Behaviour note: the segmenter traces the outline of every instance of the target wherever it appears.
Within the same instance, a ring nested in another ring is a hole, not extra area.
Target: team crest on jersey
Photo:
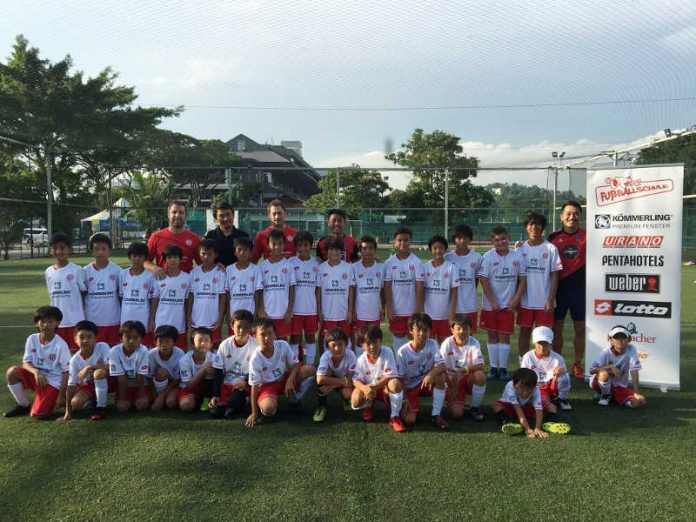
[[[513,261],[513,266],[517,267],[519,266],[519,262],[517,261]]]
[[[327,277],[328,275],[328,273],[322,273],[322,277]]]
[[[159,284],[160,288],[164,288],[166,285],[167,284],[163,282]]]
[[[398,269],[397,268],[397,267],[396,265],[392,265],[391,269],[394,270]]]
[[[69,281],[73,281],[74,279],[74,275],[72,274],[68,274],[66,278]]]
[[[187,246],[191,246],[192,245],[192,241],[191,239],[187,239],[186,238],[185,243]]]
[[[125,289],[128,285],[128,282],[124,281],[122,285]]]
[[[289,235],[287,236],[286,237],[287,241],[292,242],[294,239],[294,237],[290,235]]]
[[[48,357],[49,361],[55,361],[56,359],[56,355],[54,354],[50,354]]]
[[[415,267],[413,264],[409,264],[409,269],[410,271],[414,271]]]
[[[470,263],[470,267],[473,269],[475,269],[477,265],[475,264],[477,263],[472,263],[474,262]]]
[[[447,279],[451,276],[450,275],[447,271],[444,275],[444,278]]]
[[[548,259],[549,255],[547,252],[544,252],[542,255],[542,256],[544,259]]]
[[[196,277],[194,281],[197,283],[200,282],[200,278]]]
[[[181,288],[185,290],[188,286],[188,283],[184,282],[182,283],[181,284]]]
[[[265,269],[267,270],[264,270],[264,274],[265,274],[269,273],[269,269]]]
[[[364,275],[363,274],[359,274],[358,277],[359,279],[364,277]]]
[[[348,276],[347,275],[345,272],[343,275],[342,273],[342,279],[346,280]]]
[[[113,281],[117,279],[115,278],[118,277],[114,274],[110,274],[109,276],[109,280]]]
[[[381,278],[381,274],[382,273],[378,272],[375,274],[378,279]]]
[[[287,274],[287,268],[285,267],[283,267],[281,271],[283,274]]]
[[[90,277],[86,280],[89,282],[92,282],[94,279],[94,277]]]

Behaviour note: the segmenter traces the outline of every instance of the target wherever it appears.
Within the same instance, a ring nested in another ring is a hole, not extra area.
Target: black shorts
[[[586,294],[584,285],[575,287],[569,286],[567,287],[559,287],[556,297],[555,320],[563,320],[567,314],[570,309],[570,314],[573,321],[585,321],[585,308]]]

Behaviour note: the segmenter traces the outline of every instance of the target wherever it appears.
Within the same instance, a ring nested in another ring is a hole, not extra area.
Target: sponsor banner
[[[607,168],[587,172],[587,273],[594,275],[586,280],[587,302],[586,368],[590,367],[600,351],[609,346],[608,331],[619,323],[628,329],[639,354],[643,368],[640,374],[640,384],[677,389],[680,385],[679,373],[681,264],[683,165]]]

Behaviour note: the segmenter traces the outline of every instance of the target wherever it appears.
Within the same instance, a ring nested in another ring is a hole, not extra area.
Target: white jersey
[[[238,346],[233,335],[224,340],[220,345],[217,351],[213,367],[224,371],[224,384],[232,385],[238,382],[248,382],[249,376],[249,366],[252,355],[257,350],[259,346],[256,340],[250,335],[245,345]]]
[[[484,254],[479,272],[479,277],[486,277],[489,283],[491,291],[497,303],[501,308],[505,308],[513,298],[517,288],[518,282],[518,276],[525,276],[525,267],[523,259],[519,252],[511,250],[504,256],[499,255],[494,248]],[[483,310],[490,311],[492,307],[487,298],[484,291],[482,298]]]
[[[326,376],[331,372],[331,377],[341,378],[346,377],[349,373],[353,374],[356,370],[357,358],[352,350],[346,349],[344,356],[338,363],[334,363],[332,355],[330,351],[325,351],[321,356],[317,369],[317,375]]]
[[[296,284],[294,300],[293,315],[309,316],[317,314],[316,289],[318,285],[319,265],[315,257],[311,257],[307,260],[302,260],[297,255],[288,260],[293,265]]]
[[[447,261],[436,267],[431,260],[424,264],[425,278],[425,288],[424,311],[434,320],[445,320],[449,318],[450,305],[450,293],[451,289],[460,287],[460,283],[456,268],[453,264]]]
[[[126,268],[121,271],[119,275],[119,293],[121,297],[121,324],[129,320],[138,321],[144,325],[147,331],[149,331],[150,300],[156,281],[152,273],[147,270],[138,275],[134,275],[131,268]]]
[[[175,327],[179,333],[185,332],[186,328],[185,323],[185,302],[189,294],[190,282],[190,274],[182,272],[177,276],[168,276],[164,279],[156,282],[153,292],[153,298],[159,299],[155,317],[155,329],[162,325],[170,325]]]
[[[276,340],[274,343],[274,353],[270,358],[265,356],[262,352],[261,347],[257,348],[253,353],[250,363],[249,384],[255,386],[271,383],[281,380],[286,372],[299,363],[297,354],[293,352],[290,346],[286,341]]]
[[[85,317],[99,326],[120,325],[120,305],[118,293],[119,287],[119,276],[122,269],[110,260],[105,268],[99,269],[93,262],[84,267],[86,289],[87,293],[85,299]]]
[[[290,287],[296,284],[294,273],[294,268],[287,259],[283,259],[273,264],[269,259],[264,260],[259,266],[261,274],[261,288],[263,288],[263,301],[266,314],[272,319],[283,319],[288,309]]]
[[[328,261],[321,264],[319,268],[319,278],[318,285],[321,289],[321,301],[322,319],[330,321],[345,321],[348,317],[348,311],[349,291],[350,287],[353,283],[351,277],[351,265],[344,261],[340,261],[338,265],[332,266]]]
[[[382,308],[381,293],[384,284],[385,266],[383,263],[374,262],[371,267],[365,267],[363,259],[351,264],[352,276],[355,286],[355,311],[357,319],[363,321],[373,321],[380,320],[380,313]]]
[[[432,370],[437,365],[445,363],[435,339],[428,339],[422,350],[417,351],[412,347],[411,342],[404,344],[397,352],[396,360],[400,377],[404,380],[404,387],[408,390],[415,388],[421,384],[426,374]]]
[[[446,338],[441,345],[440,351],[449,372],[457,372],[463,368],[481,364],[484,364],[484,358],[480,347],[480,343],[474,337],[470,335],[465,345],[461,346],[457,344],[453,336]]]
[[[556,368],[561,368],[566,369],[565,361],[561,355],[551,350],[548,357],[542,358],[537,357],[534,348],[523,356],[521,367],[534,370],[538,378],[538,385],[544,386],[549,384],[553,380]]]
[[[506,385],[502,394],[499,400],[502,402],[512,404],[516,404],[523,406],[527,404],[531,404],[535,410],[542,410],[541,394],[537,386],[535,387],[531,395],[525,399],[521,398],[519,396],[512,380],[510,380]]]
[[[82,296],[81,292],[86,291],[84,270],[74,263],[70,262],[65,266],[57,269],[53,266],[48,267],[45,271],[45,278],[48,290],[51,305],[60,309],[63,315],[63,318],[60,324],[61,327],[67,327],[72,326],[85,319]]]
[[[241,269],[237,267],[237,262],[226,267],[226,286],[230,300],[229,309],[231,314],[238,310],[246,310],[255,315],[256,308],[255,292],[262,288],[260,273],[258,265],[250,264],[245,268]]]
[[[226,281],[225,272],[215,266],[205,273],[201,266],[196,266],[191,273],[190,292],[193,296],[193,300],[191,314],[191,320],[193,327],[200,327],[213,328],[219,318],[220,296],[225,294],[226,290]]]
[[[69,371],[69,367],[71,358],[71,353],[65,341],[56,334],[52,340],[45,344],[41,344],[40,338],[40,334],[36,333],[29,336],[26,340],[23,361],[31,363],[36,368],[43,373],[46,377],[48,384],[56,388],[60,388],[62,383],[63,374]]]
[[[545,240],[539,245],[533,246],[526,240],[520,250],[523,257],[526,269],[526,289],[522,295],[520,306],[530,309],[544,309],[549,296],[551,275],[552,272],[562,271],[562,262],[556,246]]]
[[[401,261],[395,254],[389,257],[385,265],[385,281],[391,281],[392,285],[391,292],[393,312],[398,316],[410,316],[416,311],[416,283],[424,281],[425,274],[423,265],[417,256],[412,253],[405,259]]]
[[[620,372],[619,378],[612,376],[610,378],[610,383],[615,386],[628,387],[629,377],[631,371],[640,371],[642,367],[636,348],[633,344],[629,344],[623,354],[616,354],[611,346],[601,351],[597,358],[592,364],[590,370],[595,370],[599,367],[610,365],[616,366]]]
[[[110,368],[109,371],[111,377],[115,377],[125,375],[127,379],[127,386],[132,388],[137,387],[136,375],[140,375],[147,379],[149,373],[148,358],[148,348],[141,344],[130,355],[126,355],[123,349],[122,343],[113,347],[110,352],[109,359]]]
[[[469,313],[476,312],[478,308],[478,300],[476,288],[476,280],[482,261],[482,256],[477,252],[470,250],[469,253],[463,256],[459,255],[454,251],[445,254],[445,259],[455,265],[460,282],[457,293],[455,313]]]
[[[172,379],[179,379],[179,365],[180,359],[184,356],[185,352],[181,349],[175,346],[168,360],[164,361],[161,357],[158,348],[153,348],[149,350],[148,357],[149,377],[152,378],[154,377],[158,368],[162,367],[167,370]]]
[[[392,348],[382,345],[380,355],[375,361],[371,360],[366,351],[357,358],[356,369],[353,380],[362,382],[367,385],[370,385],[384,377],[395,378],[399,378],[399,372]]]
[[[212,352],[206,352],[206,355],[202,363],[196,363],[193,357],[195,351],[193,350],[184,354],[179,360],[179,377],[180,379],[179,388],[185,388],[188,382],[203,368],[205,364],[209,362],[214,366],[216,355]],[[204,379],[212,380],[214,376],[205,375]]]
[[[93,372],[89,371],[81,383],[78,379],[78,375],[85,367],[96,365],[102,366],[106,365],[108,369],[110,348],[108,344],[104,342],[97,342],[94,347],[92,355],[85,360],[80,351],[75,353],[70,360],[68,386],[76,386],[79,384],[85,384],[93,381]]]

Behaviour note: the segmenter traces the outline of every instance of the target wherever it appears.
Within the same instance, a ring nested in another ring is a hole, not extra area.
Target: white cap
[[[612,338],[617,334],[621,333],[630,339],[630,333],[627,328],[621,325],[618,325],[613,327],[611,331],[609,333],[609,337]]]
[[[549,327],[545,326],[539,326],[534,329],[532,333],[532,341],[535,343],[542,342],[553,343],[553,331]]]

